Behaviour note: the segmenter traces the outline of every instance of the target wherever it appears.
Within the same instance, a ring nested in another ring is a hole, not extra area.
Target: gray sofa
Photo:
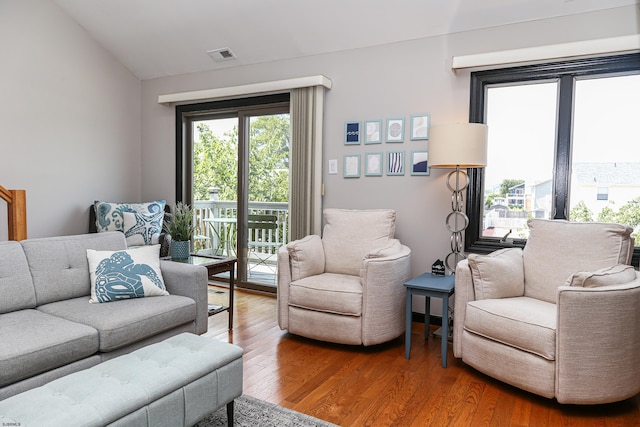
[[[205,267],[160,260],[160,268],[169,296],[138,298],[98,304],[90,304],[90,277],[86,250],[123,250],[127,248],[125,237],[118,231],[93,234],[0,242],[0,400],[43,384],[73,372],[88,368],[104,361],[183,332],[201,334],[207,331],[207,271]]]

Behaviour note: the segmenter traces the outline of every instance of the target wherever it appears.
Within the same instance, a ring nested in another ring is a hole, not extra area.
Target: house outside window
[[[467,196],[467,212],[471,220],[465,237],[465,251],[484,253],[504,247],[524,246],[528,237],[527,220],[531,218],[562,219],[626,223],[634,228],[637,247],[640,243],[640,121],[640,53],[611,57],[586,59],[495,70],[474,72],[471,76],[470,122],[487,123],[489,127],[488,158],[486,169],[469,169],[470,183]],[[639,250],[636,246],[633,264],[638,265]]]

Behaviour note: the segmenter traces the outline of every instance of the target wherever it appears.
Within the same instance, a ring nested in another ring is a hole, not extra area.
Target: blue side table
[[[451,275],[445,276],[437,276],[430,273],[425,273],[403,284],[406,288],[406,338],[405,343],[406,359],[410,359],[411,343],[412,313],[412,295],[420,295],[426,297],[425,317],[425,340],[428,340],[430,320],[430,297],[442,298],[442,342],[441,347],[442,363],[442,367],[446,369],[447,363],[448,329],[449,321],[448,307],[449,303],[449,297],[454,294],[455,276]]]

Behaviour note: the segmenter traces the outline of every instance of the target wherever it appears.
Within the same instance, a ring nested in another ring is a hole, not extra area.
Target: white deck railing
[[[195,201],[193,206],[196,229],[194,237],[194,250],[200,253],[225,256],[236,256],[237,201],[226,201],[208,200],[206,201]],[[278,227],[274,230],[267,229],[259,230],[259,234],[265,243],[271,244],[252,247],[251,251],[266,255],[277,254],[277,247],[287,243],[288,229],[288,202],[249,202],[249,215],[276,215]]]

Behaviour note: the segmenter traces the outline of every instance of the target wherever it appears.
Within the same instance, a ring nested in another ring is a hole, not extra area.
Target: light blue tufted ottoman
[[[232,421],[233,400],[242,394],[242,349],[234,345],[187,333],[183,333],[163,341],[110,360],[86,370],[77,372],[51,382],[41,387],[30,390],[0,401],[0,425],[40,426],[171,426],[191,426],[212,412],[225,405]]]

